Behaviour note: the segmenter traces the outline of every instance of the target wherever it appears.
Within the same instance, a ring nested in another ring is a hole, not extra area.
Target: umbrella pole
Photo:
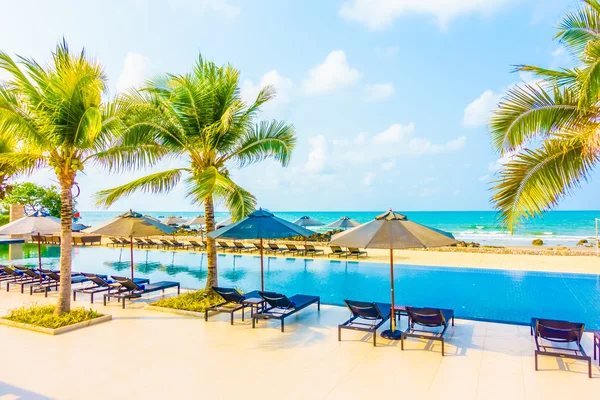
[[[391,283],[390,281],[391,293],[391,304],[390,329],[382,332],[381,336],[387,339],[394,340],[400,340],[402,336],[402,332],[395,329],[396,327],[394,293],[394,270],[393,253],[393,249],[390,249],[390,275]]]
[[[264,291],[264,272],[263,253],[263,240],[264,239],[260,238],[260,258],[261,278],[261,291]]]
[[[39,277],[40,281],[40,285],[42,281],[42,276],[41,271],[42,267],[41,252],[41,235],[39,231],[37,234],[37,238],[38,256],[38,267],[40,271]]]
[[[134,265],[133,246],[133,236],[131,236],[130,239],[130,260],[131,276],[132,282],[134,278]]]

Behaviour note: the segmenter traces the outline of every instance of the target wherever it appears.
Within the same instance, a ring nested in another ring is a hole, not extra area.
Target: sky
[[[489,189],[502,160],[492,149],[486,121],[508,87],[533,78],[512,72],[515,64],[530,64],[553,68],[573,65],[571,58],[553,37],[560,17],[579,4],[573,0],[312,0],[294,1],[206,0],[24,1],[0,3],[0,12],[4,17],[0,29],[0,50],[46,62],[56,44],[63,36],[74,50],[84,47],[89,55],[102,62],[109,80],[108,98],[129,87],[138,87],[146,79],[165,72],[184,73],[191,69],[199,54],[219,64],[230,63],[241,71],[243,99],[251,100],[263,85],[274,85],[279,95],[265,108],[259,118],[285,120],[295,126],[298,141],[288,168],[269,161],[231,172],[235,181],[257,197],[258,205],[272,210],[347,211],[394,209],[403,211],[430,210],[491,210]],[[138,194],[118,201],[110,210],[191,211],[202,208],[189,202],[182,185],[166,196]],[[82,192],[77,204],[81,211],[96,210],[92,195],[99,190],[123,184],[150,171],[111,176],[89,167],[78,179]],[[593,179],[560,205],[560,209],[598,209],[599,179]],[[40,172],[28,179],[44,185],[52,184],[52,172]],[[151,172],[185,164],[183,160],[175,160],[152,167]]]

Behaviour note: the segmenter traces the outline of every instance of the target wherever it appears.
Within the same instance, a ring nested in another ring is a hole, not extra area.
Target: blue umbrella
[[[220,238],[236,240],[239,239],[259,239],[260,241],[261,290],[264,290],[263,246],[263,239],[267,239],[288,238],[298,236],[312,236],[314,232],[277,217],[265,210],[259,209],[246,217],[236,222],[209,233],[208,236],[214,239]]]

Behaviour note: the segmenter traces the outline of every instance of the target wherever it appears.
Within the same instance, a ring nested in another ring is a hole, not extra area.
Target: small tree
[[[1,204],[6,207],[15,204],[22,204],[25,208],[26,214],[31,214],[37,212],[44,212],[58,218],[60,217],[61,200],[58,188],[54,186],[43,187],[29,182],[13,184],[6,192],[5,197]]]

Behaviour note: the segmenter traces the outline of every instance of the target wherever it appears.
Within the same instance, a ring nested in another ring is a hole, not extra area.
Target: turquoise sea
[[[526,246],[530,245],[533,239],[540,238],[547,244],[553,246],[558,245],[575,246],[580,239],[594,239],[596,234],[595,229],[595,219],[600,217],[600,211],[555,211],[548,213],[543,217],[530,220],[515,231],[514,235],[510,234],[507,229],[498,224],[495,211],[447,211],[431,212],[413,211],[404,213],[411,219],[417,222],[451,232],[460,240],[479,242],[483,245]],[[382,211],[346,211],[332,212],[306,211],[287,211],[283,212],[271,211],[281,218],[292,221],[302,216],[307,215],[326,224],[330,223],[343,216],[347,216],[361,223],[368,222]],[[89,211],[81,211],[82,218],[80,222],[91,226],[104,222],[118,215],[123,212]],[[136,211],[158,218],[170,216],[180,216],[184,218],[190,218],[200,213],[196,212],[168,211],[145,212],[141,209]],[[216,212],[217,221],[228,219],[228,214],[224,212]],[[312,230],[322,232],[328,229],[323,227],[316,227]]]

